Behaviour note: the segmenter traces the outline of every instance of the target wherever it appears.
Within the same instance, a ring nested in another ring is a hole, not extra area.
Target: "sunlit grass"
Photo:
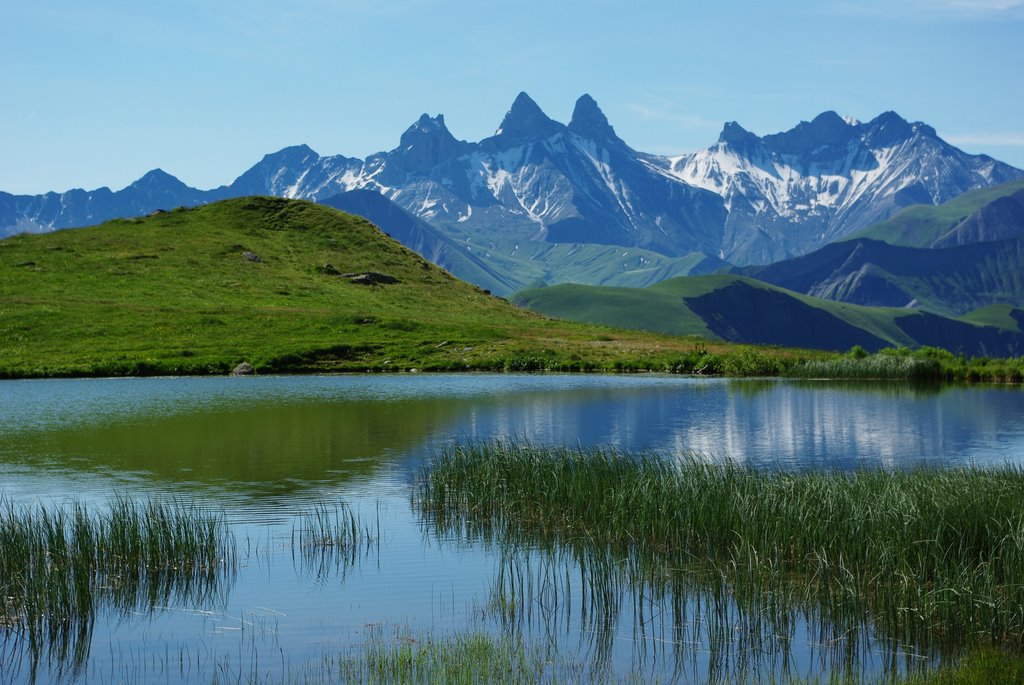
[[[346,502],[330,503],[321,501],[299,517],[292,530],[292,554],[303,571],[318,578],[325,578],[335,575],[342,575],[358,561],[363,553],[380,540],[380,528],[379,513],[373,526],[366,522]]]
[[[657,608],[683,617],[695,603],[703,608],[705,637],[713,640],[718,629],[727,640],[739,624],[757,648],[789,635],[795,617],[802,616],[821,626],[824,634],[853,645],[849,636],[870,635],[905,652],[949,656],[967,648],[994,645],[1020,650],[1024,643],[1024,474],[1017,468],[838,472],[768,472],[730,463],[715,464],[603,449],[550,448],[510,441],[449,447],[421,472],[416,502],[429,524],[448,535],[489,539],[512,550],[523,545],[570,557],[578,567],[590,617],[614,616],[628,598],[634,611],[655,596],[663,599]],[[499,603],[518,609],[542,601],[552,605],[570,594],[558,575],[514,561],[503,568],[495,587]],[[522,578],[540,579],[527,586]]]
[[[58,668],[80,668],[88,652],[93,624],[99,611],[110,609],[122,613],[172,604],[210,602],[232,582],[236,564],[234,539],[221,516],[182,503],[136,502],[123,498],[112,501],[106,510],[95,511],[83,506],[19,506],[7,501],[0,508],[0,633],[27,647],[34,665],[47,660]]]

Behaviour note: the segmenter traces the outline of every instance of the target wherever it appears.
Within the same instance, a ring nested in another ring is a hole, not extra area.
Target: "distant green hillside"
[[[533,240],[523,241],[512,240],[500,227],[487,231],[475,230],[458,241],[419,219],[375,191],[355,190],[322,200],[321,203],[367,218],[403,244],[461,279],[499,295],[507,295],[536,283],[582,283],[642,287],[676,276],[713,273],[730,265],[720,259],[696,252],[680,257],[670,257],[644,249],[589,243],[554,243]]]
[[[1024,348],[1024,337],[1009,315],[988,317],[984,325],[913,310],[866,307],[808,297],[743,276],[717,275],[673,279],[642,289],[572,286],[559,286],[523,291],[515,297],[516,303],[542,313],[568,319],[678,334],[708,335],[733,342],[809,347],[842,351],[856,344],[873,351],[888,346],[937,346],[960,352],[998,356],[1019,355]]]
[[[451,276],[385,235],[367,221],[314,203],[273,198],[239,198],[196,208],[157,213],[145,218],[113,221],[96,227],[13,237],[0,242],[0,376],[225,372],[245,360],[261,371],[327,371],[373,369],[475,369],[610,368],[643,362],[659,369],[658,360],[691,349],[694,342],[554,321],[519,309]]]
[[[1024,178],[1009,183],[969,192],[939,206],[915,205],[904,209],[889,219],[846,236],[844,240],[867,238],[884,241],[890,244],[912,247],[937,247],[1024,236],[1024,213]],[[984,210],[995,203],[988,213]]]
[[[483,246],[476,244],[459,245],[466,255],[452,262],[453,273],[477,284],[473,272],[462,269],[460,261],[480,257],[496,278],[489,280],[496,295],[507,295],[540,281],[550,284],[581,283],[615,286],[644,287],[672,277],[713,273],[729,266],[725,261],[699,253],[693,253],[680,257],[670,257],[643,249],[608,245],[563,243],[535,241],[513,244],[500,238]]]
[[[991,326],[1017,332],[1024,333],[1024,309],[1007,305],[994,305],[982,308],[961,317],[965,321],[980,325]]]
[[[786,289],[820,298],[870,306],[902,307],[909,305],[953,317],[992,304],[1024,306],[1024,237],[982,242],[937,249],[903,247],[864,238],[833,243],[807,255],[766,266],[746,267],[734,271]]]

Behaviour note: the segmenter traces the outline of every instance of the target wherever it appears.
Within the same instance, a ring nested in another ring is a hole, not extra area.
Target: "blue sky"
[[[970,152],[982,152],[1024,168],[1024,0],[863,0],[859,2],[638,1],[340,0],[249,1],[169,0],[159,3],[108,1],[6,0],[0,18],[0,191],[23,193],[107,186],[117,190],[157,166],[202,189],[227,183],[268,152],[305,142],[320,153],[361,157],[396,146],[400,135],[421,113],[443,113],[455,137],[475,141],[492,134],[518,92],[525,89],[552,118],[567,122],[576,97],[588,91],[598,102],[621,137],[636,149],[664,154],[688,152],[714,143],[724,121],[734,120],[758,134],[779,132],[828,109],[867,120],[888,109],[933,125],[941,136]]]

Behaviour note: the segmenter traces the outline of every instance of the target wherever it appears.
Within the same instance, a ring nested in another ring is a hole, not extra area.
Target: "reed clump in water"
[[[366,522],[345,502],[334,503],[318,502],[300,518],[292,530],[292,553],[301,570],[323,580],[334,574],[344,575],[380,538],[380,522],[378,513],[375,528]]]
[[[937,382],[950,379],[954,377],[935,359],[917,356],[883,353],[868,356],[846,355],[804,361],[793,366],[789,371],[789,376],[803,378],[898,380],[908,380],[924,382]]]
[[[337,665],[337,672],[345,682],[388,683],[527,683],[558,682],[550,677],[555,669],[539,648],[507,635],[498,637],[474,632],[437,637],[426,635],[399,634],[388,640],[378,630],[354,653],[342,656]]]
[[[904,647],[947,652],[979,644],[1024,647],[1024,474],[1017,468],[833,472],[766,472],[728,463],[711,465],[692,458],[681,461],[604,449],[551,448],[511,442],[451,446],[421,472],[416,502],[433,526],[496,538],[529,536],[541,545],[562,543],[612,551],[632,566],[631,576],[666,585],[665,568],[705,579],[707,588],[725,583],[734,598],[744,604],[783,603],[775,611],[815,606],[822,619],[843,627],[867,625]]]
[[[105,607],[123,611],[160,606],[175,601],[205,602],[218,593],[235,569],[235,542],[222,517],[179,503],[151,502],[139,503],[117,498],[104,511],[93,511],[83,505],[59,506],[19,506],[9,502],[0,502],[0,632],[26,640],[35,664],[46,651],[54,662],[80,666],[87,655],[89,639],[96,613]]]

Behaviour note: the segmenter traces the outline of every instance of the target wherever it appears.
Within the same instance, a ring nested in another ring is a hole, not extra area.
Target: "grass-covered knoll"
[[[275,198],[244,198],[80,229],[13,237],[0,242],[0,376],[110,375],[226,372],[246,360],[259,372],[417,369],[430,370],[494,369],[501,370],[667,368],[667,360],[692,349],[695,341],[619,331],[551,320],[520,309],[456,279],[383,234],[369,222],[321,205]],[[380,273],[398,282],[359,284],[342,274]]]
[[[684,335],[701,335],[746,344],[794,346],[841,350],[857,345],[873,351],[892,346],[937,346],[972,355],[1015,356],[1024,351],[1024,340],[1019,331],[900,308],[867,307],[809,297],[740,275],[711,275],[671,279],[643,289],[564,285],[521,291],[514,301],[538,312],[567,319]]]
[[[955,239],[958,226],[989,205],[1003,198],[1014,195],[1024,189],[1024,178],[1004,184],[971,191],[938,206],[918,205],[907,207],[888,220],[853,233],[843,239],[869,238],[886,242],[890,244],[912,247],[928,247],[943,243],[946,238]],[[961,244],[974,241],[965,236],[951,244]],[[1015,235],[1020,236],[1022,229],[1018,225]],[[1001,233],[1001,237],[1010,237]],[[1007,228],[1013,230],[1013,225]]]
[[[613,615],[623,593],[653,604],[649,612],[687,621],[686,598],[700,597],[712,637],[718,620],[727,635],[742,635],[752,653],[770,654],[782,649],[799,616],[820,624],[822,641],[834,639],[856,664],[856,635],[919,653],[954,658],[964,650],[995,647],[1020,654],[1024,645],[1024,514],[1018,504],[1024,493],[1024,474],[1017,468],[838,472],[767,472],[736,465],[594,449],[555,448],[502,442],[450,447],[423,470],[415,503],[428,522],[440,531],[543,550],[571,550],[569,556],[588,570],[580,570],[587,594]],[[553,599],[542,587],[528,592]]]

